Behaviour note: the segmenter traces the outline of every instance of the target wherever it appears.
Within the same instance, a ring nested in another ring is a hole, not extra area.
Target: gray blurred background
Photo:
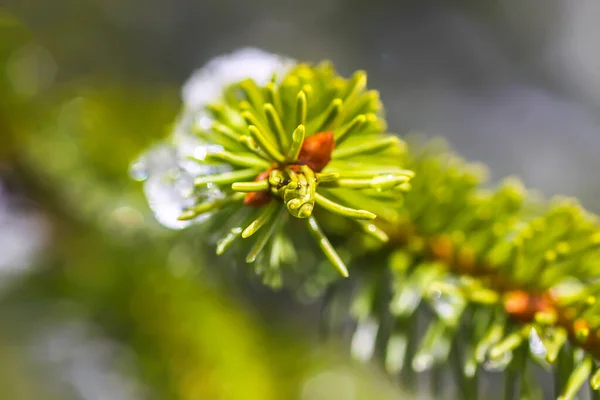
[[[356,0],[250,1],[119,0],[67,1],[8,0],[9,6],[39,34],[57,64],[57,80],[102,73],[128,80],[176,82],[180,84],[196,69],[215,56],[245,46],[252,46],[310,61],[330,59],[346,74],[358,68],[368,70],[371,88],[380,88],[392,130],[400,132],[413,131],[446,138],[464,157],[488,163],[494,180],[509,175],[519,175],[528,186],[541,189],[545,195],[562,194],[578,196],[589,209],[600,211],[596,199],[600,191],[597,150],[600,140],[600,119],[596,111],[600,105],[600,24],[600,3],[593,0],[564,1],[554,0],[466,0],[360,1]]]

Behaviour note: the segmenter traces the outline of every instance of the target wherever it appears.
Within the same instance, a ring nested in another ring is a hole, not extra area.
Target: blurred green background
[[[312,0],[299,1],[69,0],[5,0],[0,12],[0,386],[6,399],[363,399],[407,398],[377,371],[349,361],[342,343],[318,344],[319,301],[305,302],[293,293],[271,292],[250,276],[204,254],[202,238],[195,229],[173,232],[159,225],[148,208],[139,183],[129,179],[128,167],[150,144],[167,135],[180,106],[179,90],[186,77],[213,57],[248,45],[310,61],[333,60],[343,74],[360,68],[369,71],[371,87],[380,89],[392,130],[403,133],[412,130],[444,136],[467,157],[489,163],[494,180],[515,173],[547,195],[562,193],[578,196],[588,208],[599,212],[598,197],[600,76],[599,26],[600,5],[592,0],[565,3],[557,0],[454,1]]]

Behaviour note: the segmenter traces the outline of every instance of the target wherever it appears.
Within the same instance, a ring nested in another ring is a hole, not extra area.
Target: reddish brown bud
[[[330,161],[332,153],[335,147],[335,141],[333,132],[320,132],[305,139],[302,146],[298,159],[299,163],[308,165],[314,172],[321,172]]]

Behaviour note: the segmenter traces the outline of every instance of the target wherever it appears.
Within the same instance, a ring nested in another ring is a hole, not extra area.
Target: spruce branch
[[[412,147],[402,164],[415,171],[416,176],[404,200],[401,222],[380,222],[380,226],[390,237],[387,247],[390,257],[389,266],[394,278],[389,285],[395,294],[389,304],[389,311],[393,318],[404,323],[416,323],[421,308],[429,308],[436,317],[420,344],[416,355],[409,360],[413,368],[420,371],[442,365],[450,359],[450,352],[440,350],[441,343],[451,341],[459,333],[455,326],[476,324],[469,341],[458,348],[464,355],[460,368],[463,380],[474,378],[481,367],[505,369],[520,354],[558,373],[557,398],[572,399],[592,373],[591,386],[597,391],[599,370],[594,371],[595,360],[600,359],[600,317],[598,303],[600,264],[599,258],[600,232],[597,217],[587,212],[572,199],[558,198],[546,204],[528,192],[515,180],[507,180],[495,191],[480,189],[484,181],[480,166],[465,163],[446,149],[436,149],[433,144],[421,150]],[[361,303],[366,298],[374,299],[382,288],[365,285],[363,289],[370,292],[356,298]],[[359,321],[375,315],[375,309],[363,306],[355,315]],[[384,360],[397,358],[395,343],[389,340]],[[531,385],[531,377],[522,376],[522,388]],[[567,367],[560,368],[561,359],[572,360]],[[506,379],[515,378],[507,372]]]
[[[423,146],[410,146],[387,131],[378,92],[366,90],[366,74],[360,70],[347,80],[337,75],[329,63],[317,65],[297,64],[266,82],[244,79],[227,85],[218,99],[202,107],[189,128],[206,150],[190,159],[202,168],[195,176],[194,203],[182,210],[181,221],[201,218],[209,231],[221,232],[215,248],[220,255],[232,247],[246,250],[245,261],[253,264],[269,285],[280,286],[285,264],[309,282],[330,283],[334,278],[321,279],[324,271],[304,237],[311,237],[341,276],[349,276],[348,264],[362,282],[351,309],[357,324],[355,337],[375,331],[368,355],[361,349],[360,358],[380,357],[390,374],[400,373],[408,380],[414,371],[434,370],[437,377],[445,365],[451,365],[462,398],[476,398],[478,377],[482,369],[506,371],[505,398],[537,396],[529,369],[530,360],[556,372],[556,397],[571,400],[588,378],[594,391],[600,388],[600,370],[595,366],[600,357],[600,256],[600,231],[597,218],[584,210],[573,200],[565,199],[543,202],[512,178],[494,190],[484,189],[485,179],[483,166],[467,163],[436,142]],[[423,338],[417,338],[414,327],[425,311],[433,317]]]
[[[264,86],[251,79],[245,79],[226,86],[223,97],[203,107],[206,119],[192,126],[192,133],[203,141],[220,147],[216,150],[186,159],[202,166],[215,169],[195,177],[195,203],[182,211],[179,220],[193,220],[206,213],[212,213],[217,226],[227,226],[223,237],[218,241],[217,252],[222,253],[239,239],[258,238],[245,258],[248,263],[267,263],[267,269],[276,275],[279,264],[298,259],[276,245],[275,237],[290,243],[290,219],[308,219],[305,232],[312,236],[327,258],[345,278],[349,275],[348,268],[320,227],[315,211],[323,211],[347,218],[358,220],[363,231],[380,241],[388,239],[374,224],[365,225],[360,221],[376,219],[377,214],[363,207],[364,199],[370,199],[369,208],[377,210],[379,201],[376,195],[383,192],[402,192],[413,175],[412,171],[401,168],[397,161],[405,150],[405,145],[399,138],[384,131],[386,125],[382,118],[382,107],[377,96],[366,90],[366,74],[360,70],[349,79],[340,78],[329,63],[316,65],[298,64],[283,76],[275,76]],[[229,215],[249,213],[253,222],[231,227]],[[331,195],[341,189],[356,192],[355,198]],[[203,196],[204,191],[212,187],[218,190],[218,198]],[[364,169],[363,158],[369,158],[376,167]],[[294,230],[293,237],[303,231]],[[288,213],[284,219],[283,210]]]

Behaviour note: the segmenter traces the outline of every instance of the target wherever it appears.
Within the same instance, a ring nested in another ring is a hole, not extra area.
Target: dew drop
[[[163,225],[172,229],[181,229],[189,225],[189,221],[178,221],[178,217],[184,209],[192,205],[191,201],[186,202],[180,192],[176,190],[175,185],[163,179],[153,177],[147,180],[144,189],[148,202],[157,220]]]
[[[132,164],[131,170],[136,171],[138,177],[144,177],[144,185],[143,189],[150,207],[157,221],[169,229],[181,229],[186,227],[192,222],[201,222],[208,218],[210,214],[202,215],[191,221],[179,221],[178,217],[184,210],[194,205],[197,199],[212,198],[223,194],[215,187],[198,190],[193,185],[195,173],[211,173],[210,167],[201,166],[192,173],[181,166],[181,161],[177,148],[168,144],[160,144],[150,149]]]
[[[131,164],[129,172],[131,178],[137,181],[143,181],[147,179],[148,177],[148,172],[146,164],[143,160],[139,160]]]
[[[176,157],[175,163],[186,172],[195,176],[211,173],[223,172],[228,169],[222,166],[216,167],[212,165],[205,165],[196,160],[204,160],[208,154],[218,153],[223,150],[223,146],[204,142],[184,131],[185,127],[185,121],[180,122],[180,128],[175,131],[173,137],[173,145],[175,149]]]

